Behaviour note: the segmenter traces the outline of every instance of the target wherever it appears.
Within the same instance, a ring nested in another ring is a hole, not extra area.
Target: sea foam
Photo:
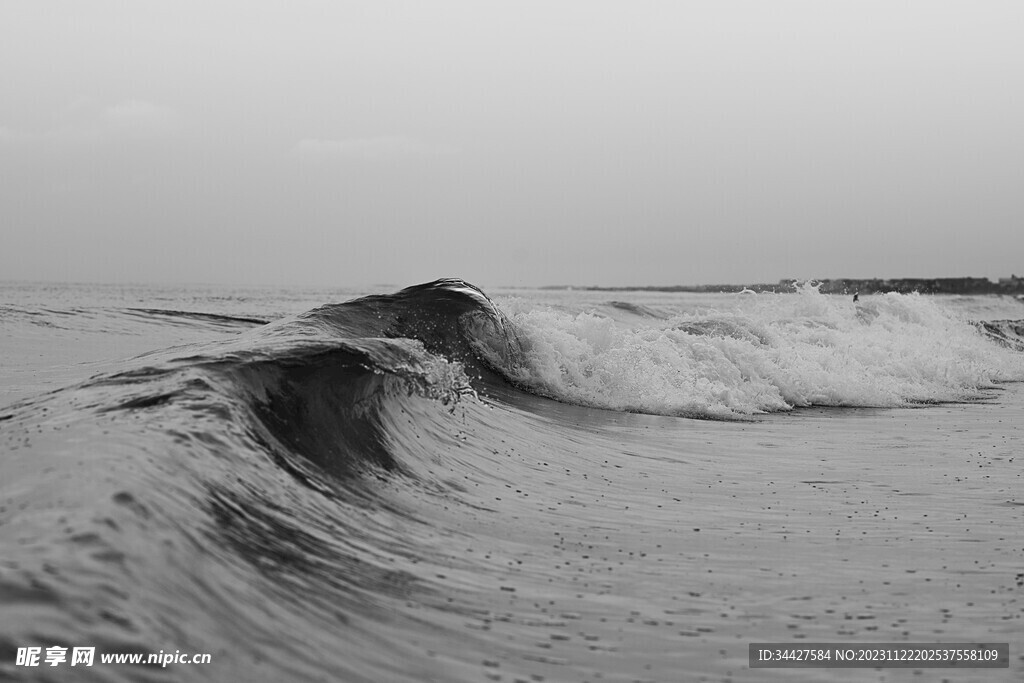
[[[815,405],[884,407],[975,399],[999,382],[1024,380],[1024,357],[993,342],[955,310],[928,296],[889,294],[853,299],[822,294],[812,285],[802,285],[795,294],[743,293],[732,298],[730,307],[674,314],[663,320],[647,316],[630,321],[617,320],[611,304],[582,312],[525,304],[513,298],[500,304],[516,329],[522,349],[519,365],[511,370],[512,378],[533,391],[566,402],[615,410],[659,414],[727,418]]]

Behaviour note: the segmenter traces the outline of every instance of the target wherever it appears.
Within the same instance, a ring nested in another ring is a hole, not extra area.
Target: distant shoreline
[[[871,294],[893,292],[904,293],[980,295],[996,294],[1011,295],[1024,295],[1024,278],[1013,276],[995,281],[985,278],[912,278],[890,279],[826,279],[809,281],[819,285],[819,292],[831,294]],[[734,293],[746,290],[757,292],[793,292],[799,280],[789,279],[774,283],[745,284],[652,286],[611,287],[603,286],[550,286],[541,288],[552,290],[615,291],[681,292],[700,293]]]

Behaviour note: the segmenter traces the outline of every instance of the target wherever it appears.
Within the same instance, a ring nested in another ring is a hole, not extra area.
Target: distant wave
[[[649,306],[629,302],[619,301],[610,301],[609,306],[618,309],[623,310],[641,317],[662,318],[667,317]]]
[[[1002,346],[1024,352],[1024,320],[1000,320],[998,321],[989,321],[978,323],[978,328]]]
[[[127,311],[145,316],[153,316],[174,319],[178,318],[188,320],[195,320],[232,325],[259,326],[267,324],[269,320],[248,317],[223,315],[198,312],[163,309],[141,308],[128,308]]]
[[[22,322],[32,326],[65,330],[100,331],[117,331],[124,327],[125,320],[151,322],[164,325],[178,323],[192,327],[198,324],[217,331],[233,331],[267,324],[267,320],[256,318],[189,311],[149,308],[81,308],[77,307],[61,308],[28,308],[23,306],[3,305],[0,309],[0,319]]]

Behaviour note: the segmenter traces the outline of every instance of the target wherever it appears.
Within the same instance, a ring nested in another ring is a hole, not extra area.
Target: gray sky
[[[415,282],[456,275],[484,286],[562,284],[681,284],[774,281],[784,277],[927,277],[1024,273],[1024,2],[859,1],[647,2],[328,1],[144,2],[5,0],[0,5],[0,279],[347,285]]]

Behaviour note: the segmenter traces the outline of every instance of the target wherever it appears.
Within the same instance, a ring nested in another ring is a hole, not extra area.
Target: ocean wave
[[[161,326],[171,325],[186,326],[194,330],[205,330],[213,332],[234,332],[267,324],[267,320],[259,318],[167,309],[101,307],[35,308],[13,305],[0,305],[0,319],[10,326],[23,325],[53,330],[90,333],[119,333],[138,334],[138,324]]]
[[[261,336],[286,340],[318,335],[328,343],[362,344],[369,363],[390,368],[391,356],[374,357],[367,339],[413,340],[433,362],[455,363],[483,394],[499,392],[506,385],[564,402],[610,410],[717,419],[728,419],[807,406],[885,407],[976,399],[1000,382],[1024,380],[1024,358],[1013,345],[1019,337],[1012,323],[978,326],[930,296],[892,294],[868,297],[858,302],[824,294],[806,284],[794,295],[744,293],[735,297],[731,308],[665,315],[642,305],[624,309],[621,302],[608,302],[608,310],[577,311],[537,306],[514,298],[497,305],[478,288],[461,280],[447,279],[410,287],[390,295],[377,295],[325,306],[270,326]],[[626,320],[614,312],[625,310],[633,315]]]
[[[635,315],[639,317],[662,318],[666,317],[663,313],[650,306],[630,302],[613,300],[608,302],[608,305],[615,309],[621,310]]]
[[[1020,352],[1024,352],[1024,320],[996,320],[992,321],[985,321],[977,323],[977,328],[1002,346]]]
[[[170,642],[184,650],[211,652],[232,670],[249,672],[262,647],[274,642],[273,679],[315,680],[328,671],[347,680],[372,680],[388,669],[389,650],[359,646],[379,637],[382,620],[399,634],[417,622],[416,610],[403,604],[445,603],[414,565],[431,554],[411,513],[395,501],[395,487],[412,487],[423,495],[444,495],[463,486],[438,454],[460,448],[467,422],[483,426],[487,408],[477,401],[459,355],[470,352],[459,329],[459,318],[496,315],[474,291],[440,285],[437,297],[416,288],[403,294],[330,306],[221,340],[163,349],[127,361],[117,370],[11,406],[0,416],[4,504],[0,509],[0,548],[16,560],[0,568],[0,600],[8,616],[0,635],[3,643],[93,645],[107,652],[155,652]],[[115,667],[93,671],[95,680],[118,680],[128,673]],[[340,645],[331,628],[345,627],[346,637]],[[204,674],[196,668],[181,675],[198,679]]]
[[[968,321],[926,296],[891,294],[865,298],[860,302],[824,295],[808,284],[795,295],[745,293],[734,298],[735,308],[674,315],[662,323],[624,325],[598,311],[568,313],[552,308],[527,307],[512,299],[508,304],[521,351],[517,365],[508,368],[508,376],[521,386],[558,400],[613,410],[698,417],[727,418],[815,405],[892,407],[910,404],[971,400],[1000,382],[1024,380],[1024,358],[993,343]]]
[[[731,307],[674,314],[613,301],[584,312],[541,306],[510,298],[497,305],[478,288],[459,279],[446,279],[321,307],[194,349],[159,351],[134,360],[136,367],[101,380],[108,383],[161,371],[199,368],[233,378],[234,389],[258,405],[274,406],[261,413],[281,431],[287,425],[326,424],[331,413],[350,423],[362,408],[397,391],[412,391],[447,402],[467,393],[498,394],[510,387],[567,403],[618,411],[722,419],[815,405],[884,407],[974,399],[1001,382],[1024,380],[1020,322],[1009,321],[971,322],[930,296],[891,294],[867,297],[858,302],[822,294],[807,284],[795,294],[740,294],[731,299]],[[215,317],[214,324],[253,325],[257,320]],[[142,311],[144,315],[193,319],[189,313]],[[345,443],[350,436],[334,433],[323,442]],[[631,313],[626,321],[616,311]]]
[[[407,467],[388,450],[385,412],[408,409],[400,403],[410,394],[451,406],[467,395],[500,396],[520,390],[571,404],[620,411],[728,420],[804,406],[896,406],[977,399],[1000,382],[1024,380],[1022,324],[1011,320],[973,324],[926,296],[893,294],[868,297],[859,302],[822,294],[806,285],[795,295],[737,294],[729,308],[655,316],[640,308],[628,310],[636,315],[626,322],[599,309],[584,312],[532,305],[513,298],[498,306],[477,287],[458,279],[446,279],[337,304],[330,304],[216,341],[148,353],[122,365],[121,371],[89,380],[78,387],[78,400],[101,410],[144,409],[179,400],[196,407],[228,402],[227,412],[246,413],[240,418],[279,464],[309,483],[315,480],[308,465],[341,481],[368,466],[389,470]],[[251,325],[258,321],[215,317],[214,324]],[[189,313],[142,311],[147,315],[193,318]],[[619,302],[609,302],[611,310],[624,310]]]
[[[261,326],[266,325],[269,321],[264,319],[249,317],[167,309],[139,308],[126,308],[127,312],[145,319],[154,317],[160,319],[174,322],[179,320],[187,324],[198,322],[224,326],[230,328]]]

